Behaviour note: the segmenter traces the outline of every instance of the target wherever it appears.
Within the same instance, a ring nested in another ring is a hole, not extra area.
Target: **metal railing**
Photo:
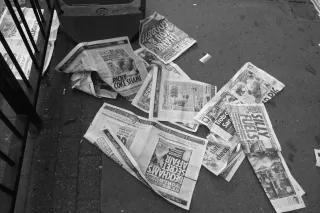
[[[15,167],[17,170],[14,182],[11,187],[0,182],[0,191],[12,198],[8,212],[13,212],[19,183],[23,156],[30,122],[38,131],[41,127],[41,120],[36,111],[36,106],[42,72],[44,66],[47,47],[49,41],[50,31],[56,1],[52,0],[46,0],[42,2],[38,0],[30,0],[25,6],[31,8],[36,19],[39,29],[39,34],[38,39],[35,39],[25,17],[18,0],[4,0],[5,6],[11,16],[16,28],[31,59],[32,65],[29,76],[27,76],[17,60],[16,55],[11,48],[2,31],[0,33],[0,39],[2,47],[6,52],[15,68],[21,77],[19,81],[8,64],[8,60],[5,60],[4,54],[0,54],[0,118],[2,122],[12,134],[14,138],[20,140],[21,146],[21,155],[16,159],[12,159],[9,154],[0,149],[0,160],[10,167]],[[15,113],[14,120],[6,111],[2,105],[2,102],[7,104]]]

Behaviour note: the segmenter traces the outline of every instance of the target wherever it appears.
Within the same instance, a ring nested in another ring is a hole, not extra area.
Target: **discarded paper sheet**
[[[225,109],[225,106],[230,103],[263,103],[269,100],[284,88],[284,84],[279,81],[261,69],[248,62],[218,91],[217,95],[204,106],[199,113],[195,116],[195,120],[207,126],[210,130],[210,131],[215,133],[227,140],[234,136],[235,130],[228,114]]]
[[[141,48],[137,50],[136,49],[135,53],[142,58],[145,62],[147,66],[151,67],[148,75],[132,101],[132,105],[145,112],[149,114],[150,108],[151,95],[152,85],[152,77],[154,72],[157,72],[158,68],[162,72],[170,73],[170,76],[173,78],[190,79],[186,73],[177,65],[172,62],[166,65],[162,62],[152,53],[145,49]],[[192,121],[194,122],[174,122],[173,124],[178,126],[189,131],[196,132],[199,126],[198,122]]]
[[[147,75],[147,71],[143,61],[134,53],[130,44],[128,37],[120,37],[116,38],[96,41],[80,43],[57,65],[56,70],[68,73],[73,73],[86,71],[87,72],[93,71],[97,72],[103,82],[107,83],[114,91],[131,101],[139,89]]]
[[[166,64],[171,62],[179,56],[194,44],[196,43],[196,41],[169,21],[163,16],[155,12],[149,17],[141,21],[140,26],[140,35],[139,40],[140,46],[147,49],[153,53],[158,56],[158,58]]]
[[[199,173],[207,141],[207,140],[174,129],[161,124],[136,115],[131,112],[108,104],[104,104],[95,117],[84,137],[91,142],[96,144],[106,150],[106,154],[110,153],[110,149],[104,147],[98,144],[100,142],[105,143],[104,140],[98,140],[101,136],[101,131],[107,129],[109,136],[114,134],[129,151],[131,156],[137,163],[135,169],[141,171],[141,175],[151,187],[156,192],[170,202],[184,209],[189,209],[192,195]],[[129,156],[123,154],[122,158]]]
[[[304,194],[303,189],[299,186],[292,176],[280,152],[274,151],[272,152],[268,152],[252,153],[247,155],[248,158],[266,194],[277,213],[286,212],[306,207],[301,196]]]
[[[173,79],[170,77],[170,73],[162,72],[158,71],[153,74],[153,80],[151,94],[151,102],[150,107],[149,118],[152,119],[164,121],[179,122],[194,122],[194,117],[209,100],[215,95],[216,91],[216,86],[197,81],[191,80],[187,80]]]
[[[227,107],[228,113],[230,116],[233,124],[235,128],[245,153],[259,152],[272,151],[281,151],[280,144],[275,134],[270,120],[267,112],[265,108],[264,104],[229,104]]]

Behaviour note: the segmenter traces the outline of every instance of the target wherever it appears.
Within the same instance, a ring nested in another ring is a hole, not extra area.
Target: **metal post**
[[[32,60],[38,70],[40,70],[40,67],[38,61],[36,59],[35,55],[34,55],[27,39],[25,35],[18,19],[10,2],[10,0],[4,0],[7,7],[12,17],[19,32],[23,41]]]
[[[11,107],[16,113],[17,114],[28,115],[32,123],[39,129],[41,128],[41,120],[34,107],[25,93],[21,87],[2,56],[1,54],[0,61],[0,91]]]

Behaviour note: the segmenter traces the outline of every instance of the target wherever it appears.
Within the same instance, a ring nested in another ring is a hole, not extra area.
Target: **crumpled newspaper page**
[[[133,99],[133,98],[139,89],[147,75],[147,70],[144,63],[133,51],[129,41],[128,37],[121,37],[117,38],[81,43],[68,53],[66,57],[56,66],[56,70],[68,73],[85,72],[97,72],[101,80],[110,86],[112,90],[129,100]]]
[[[140,26],[140,35],[139,40],[140,46],[146,48],[157,56],[160,60],[166,64],[170,63],[178,57],[189,48],[197,42],[187,34],[181,30],[163,16],[155,12],[152,15],[141,21]]]

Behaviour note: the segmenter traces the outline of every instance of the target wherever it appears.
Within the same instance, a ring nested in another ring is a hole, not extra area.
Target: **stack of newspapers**
[[[284,84],[249,62],[244,65],[217,93],[217,86],[193,80],[173,61],[197,42],[157,12],[141,22],[139,43],[141,47],[134,52],[127,37],[80,43],[57,65],[56,70],[71,74],[72,87],[97,97],[116,98],[118,94],[126,98],[135,107],[146,113],[146,117],[139,116],[128,110],[104,103],[96,115],[84,136],[89,141],[97,146],[109,157],[153,191],[168,201],[184,209],[189,209],[194,189],[202,165],[215,175],[229,182],[243,161],[247,157],[265,192],[277,213],[306,207],[301,197],[305,192],[291,174],[281,154],[281,146],[276,136],[264,104],[284,88]],[[206,138],[196,136],[199,125],[205,125],[210,131]],[[170,126],[163,122],[169,122]]]

